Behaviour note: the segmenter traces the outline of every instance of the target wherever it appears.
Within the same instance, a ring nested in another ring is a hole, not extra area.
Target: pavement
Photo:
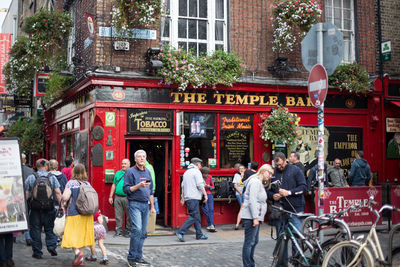
[[[210,233],[205,229],[202,231],[208,236],[208,240],[196,240],[193,227],[185,237],[185,242],[180,242],[172,229],[164,231],[162,235],[150,235],[145,241],[143,251],[144,259],[156,267],[187,267],[191,266],[196,267],[233,267],[242,266],[242,261],[241,257],[244,234],[243,228],[234,231],[234,225],[218,225],[216,233]],[[23,235],[19,235],[13,249],[14,254],[13,258],[17,266],[26,266],[43,267],[52,266],[56,267],[61,266],[72,266],[73,256],[72,250],[65,250],[59,247],[57,248],[58,256],[54,257],[50,256],[44,245],[44,251],[43,259],[38,260],[31,257],[32,253],[31,247],[26,246]],[[126,261],[130,239],[125,237],[113,237],[114,232],[109,230],[105,243],[109,259],[109,266],[128,266]],[[255,260],[258,267],[270,266],[272,260],[271,257],[275,242],[270,236],[271,225],[263,224],[260,230],[259,241],[255,251]],[[387,237],[387,231],[382,227],[383,232],[379,234],[379,238],[383,241],[383,251],[387,250],[385,244],[385,237]],[[369,228],[359,228],[351,230],[360,233],[366,233]],[[104,266],[96,262],[85,262],[85,266]],[[97,259],[101,259],[101,252],[96,244]],[[395,240],[396,244],[400,246],[400,239]],[[89,255],[88,248],[85,254]],[[44,243],[44,233],[42,237]]]

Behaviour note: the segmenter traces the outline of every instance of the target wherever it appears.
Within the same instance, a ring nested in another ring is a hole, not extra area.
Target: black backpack
[[[54,199],[53,188],[50,181],[50,176],[53,175],[49,172],[47,176],[40,176],[36,173],[33,173],[34,177],[35,175],[36,180],[33,186],[32,192],[32,196],[30,204],[32,209],[37,210],[43,210],[48,211],[54,209]]]
[[[219,184],[216,194],[216,197],[219,198],[226,198],[230,197],[230,186],[228,181],[226,180],[222,180]]]

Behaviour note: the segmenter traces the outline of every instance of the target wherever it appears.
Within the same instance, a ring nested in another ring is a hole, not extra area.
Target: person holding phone
[[[132,267],[138,264],[145,265],[149,265],[149,263],[143,259],[143,252],[142,250],[145,238],[146,237],[149,209],[151,213],[155,213],[152,180],[150,172],[145,166],[147,153],[143,150],[137,150],[134,155],[136,164],[127,170],[124,177],[124,181],[123,190],[126,194],[129,202],[129,211],[132,224],[132,230],[130,238],[130,243],[128,257],[128,265]],[[149,206],[149,201],[150,203],[150,209]]]

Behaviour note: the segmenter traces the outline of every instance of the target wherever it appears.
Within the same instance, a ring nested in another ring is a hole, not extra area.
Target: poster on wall
[[[4,139],[0,139],[0,164],[1,168],[0,173],[0,233],[20,231],[27,230],[28,228],[26,205],[23,180],[22,175],[22,169],[20,153],[20,147],[18,139],[6,138]]]
[[[352,127],[325,127],[324,133],[325,137],[324,155],[328,164],[333,165],[335,158],[339,158],[342,163],[342,167],[346,176],[350,168],[353,161],[354,161],[356,152],[363,149],[362,136],[362,128]],[[292,146],[290,151],[296,151],[300,153],[300,161],[304,164],[306,171],[313,167],[318,161],[317,157],[318,149],[317,145],[318,135],[318,128],[309,126],[300,126],[298,132],[298,141],[296,145]]]
[[[386,118],[386,155],[387,159],[400,159],[400,118]]]

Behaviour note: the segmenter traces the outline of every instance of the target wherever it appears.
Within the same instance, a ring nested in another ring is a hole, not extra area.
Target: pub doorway
[[[147,161],[153,166],[155,174],[156,187],[154,195],[158,199],[159,212],[156,219],[156,226],[171,226],[171,168],[172,164],[171,147],[171,141],[167,140],[138,140],[127,140],[126,149],[127,149],[126,153],[131,162],[132,167],[135,163],[134,154],[137,150],[142,149],[147,152]]]

